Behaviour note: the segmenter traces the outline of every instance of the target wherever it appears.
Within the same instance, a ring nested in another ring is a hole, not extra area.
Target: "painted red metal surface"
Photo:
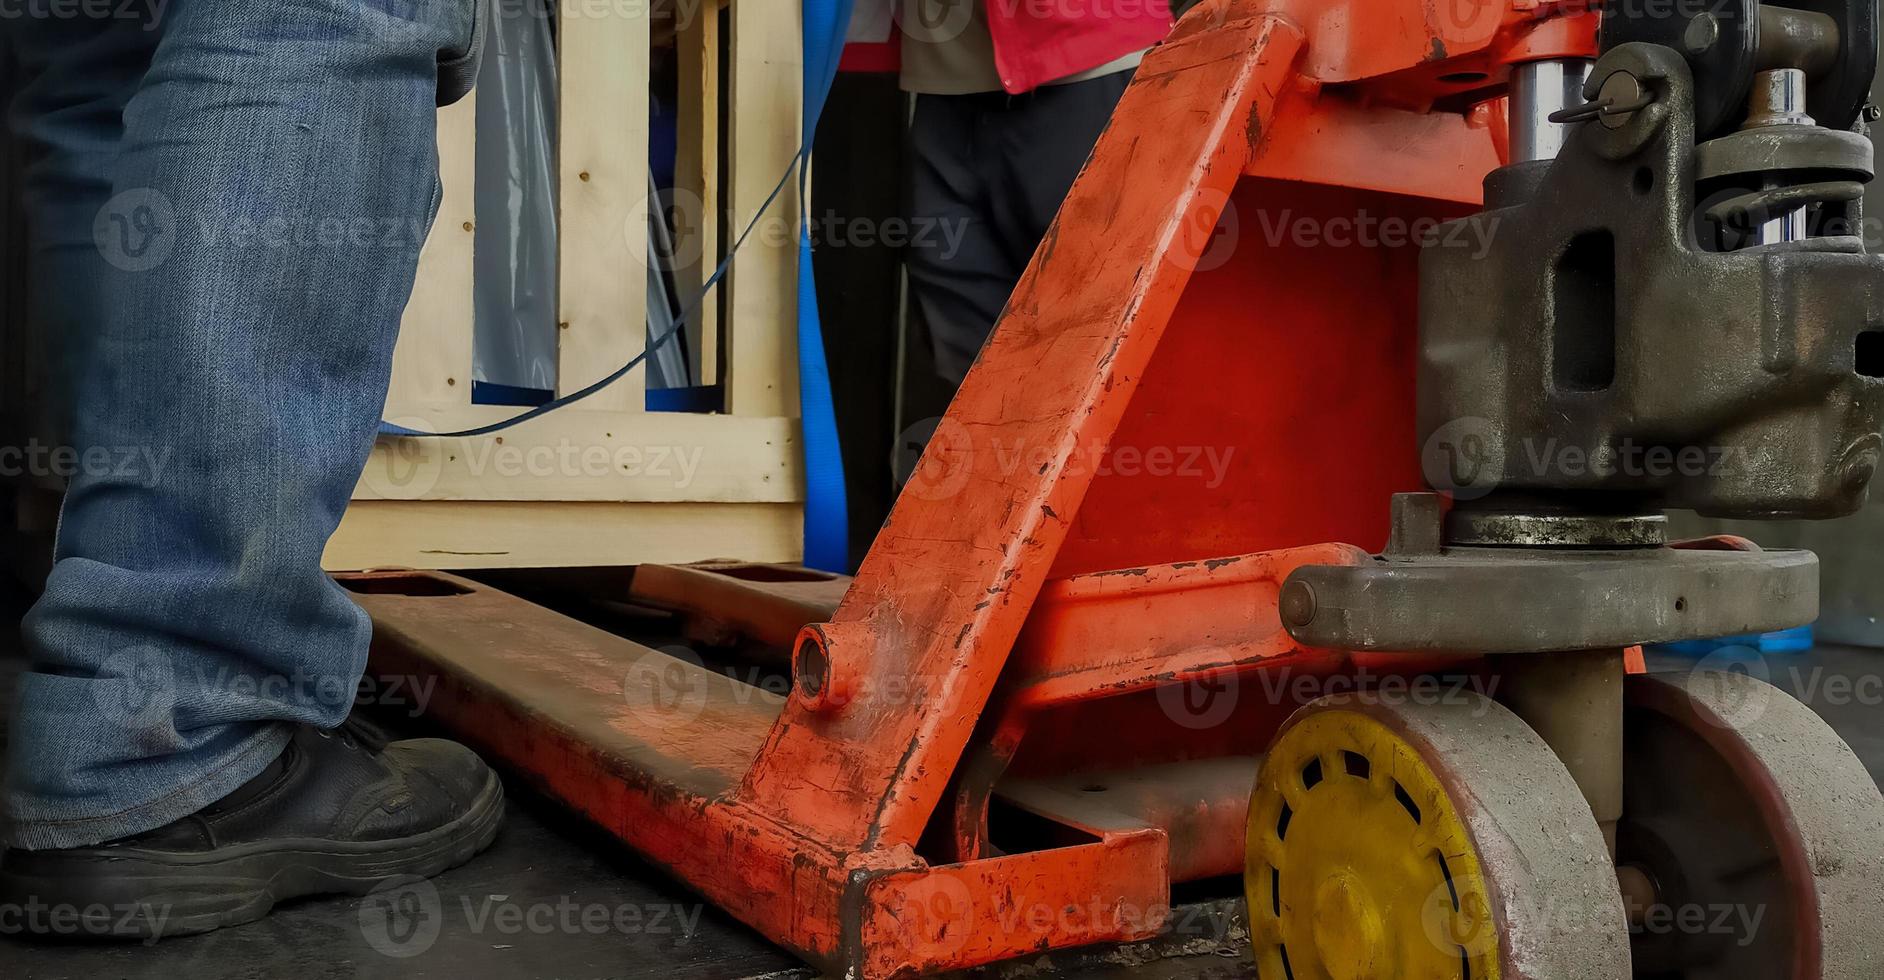
[[[1207,0],[1147,57],[841,604],[798,636],[790,691],[768,691],[458,579],[447,596],[368,588],[378,670],[442,673],[437,708],[458,731],[628,842],[736,916],[836,975],[881,979],[959,968],[1067,945],[1148,938],[1161,928],[1171,880],[1224,871],[1223,829],[1248,786],[1219,785],[1222,760],[1250,757],[1304,693],[1360,666],[1340,652],[1298,650],[1279,627],[1275,589],[1298,564],[1363,562],[1386,541],[1389,494],[1420,487],[1412,424],[1418,230],[1476,207],[1503,134],[1492,113],[1511,62],[1590,48],[1593,19],[1581,3],[1453,3],[1448,0]],[[1165,772],[1184,792],[1119,791],[1103,807],[1068,801],[1068,773]],[[1307,686],[1266,684],[1286,671]]]

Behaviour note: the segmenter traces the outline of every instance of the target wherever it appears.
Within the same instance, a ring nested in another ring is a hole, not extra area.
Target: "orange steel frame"
[[[510,702],[549,652],[599,664],[601,637],[564,626],[532,634],[535,662],[504,651],[445,696],[484,744],[745,922],[838,976],[897,977],[960,968],[1057,947],[1148,938],[1163,926],[1173,880],[1239,871],[1236,831],[1248,784],[1221,789],[1219,805],[1131,821],[1062,812],[1048,846],[1006,847],[989,820],[998,781],[1256,754],[1291,705],[1247,698],[1223,724],[1184,726],[1157,700],[1181,683],[1294,665],[1308,674],[1357,669],[1345,653],[1299,649],[1279,625],[1276,592],[1297,565],[1363,562],[1385,542],[1390,494],[1421,488],[1413,423],[1418,246],[1383,234],[1476,209],[1483,175],[1501,163],[1503,82],[1513,62],[1594,51],[1594,16],[1580,4],[1482,0],[1207,0],[1149,53],[835,615],[799,635],[789,696],[753,698],[709,670],[689,678],[707,692],[699,711],[666,725],[615,699],[593,730],[620,733],[614,749],[585,743],[581,724],[553,725]],[[1302,219],[1332,232],[1334,218],[1391,220],[1372,244],[1299,237]],[[395,600],[365,595],[379,622],[378,656],[408,648]],[[466,626],[451,642],[484,643]]]

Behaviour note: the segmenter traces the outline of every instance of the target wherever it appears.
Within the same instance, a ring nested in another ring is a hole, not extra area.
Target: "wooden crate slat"
[[[746,227],[769,196],[799,147],[802,92],[801,7],[795,2],[733,2],[730,7],[732,23],[728,206],[735,235]],[[743,247],[728,278],[728,321],[726,325],[726,408],[737,415],[776,416],[798,414],[795,329],[797,280],[797,207],[794,189],[787,187]]]
[[[474,290],[476,103],[475,93],[438,113],[437,134],[442,199],[432,231],[422,249],[413,293],[406,307],[394,354],[392,383],[386,401],[386,416],[393,419],[427,406],[470,405],[474,330]]]
[[[586,411],[574,408],[550,414],[495,435],[469,438],[382,439],[375,445],[353,499],[357,500],[665,501],[797,503],[803,500],[802,456],[796,420],[668,413]],[[502,420],[515,413],[513,408],[477,406],[423,414],[420,422],[429,431],[458,431]]]
[[[564,0],[559,39],[560,120],[558,125],[559,221],[559,395],[574,392],[604,377],[645,349],[648,177],[649,23],[646,5],[612,6],[604,12],[583,0]],[[645,366],[589,398],[589,408],[632,411],[645,409]]]
[[[323,568],[334,571],[387,567],[463,569],[510,567],[564,567],[656,563],[683,563],[730,557],[754,561],[798,561],[802,555],[802,507],[795,504],[634,503],[554,503],[382,501],[355,501],[324,553]]]

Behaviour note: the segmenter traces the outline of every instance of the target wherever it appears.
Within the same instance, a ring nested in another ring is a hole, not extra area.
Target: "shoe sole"
[[[263,919],[279,902],[321,895],[364,895],[392,880],[431,877],[469,861],[493,842],[504,815],[504,793],[495,772],[487,772],[486,782],[466,813],[450,823],[420,835],[383,841],[276,840],[184,854],[118,848],[70,854],[41,853],[30,857],[31,871],[0,868],[0,899],[29,911],[38,907],[44,915],[23,915],[25,932],[55,938],[147,940],[197,934]]]

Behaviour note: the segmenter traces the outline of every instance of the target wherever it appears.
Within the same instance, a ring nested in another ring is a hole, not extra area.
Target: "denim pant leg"
[[[122,137],[109,165],[110,196],[81,226],[43,229],[47,238],[90,245],[102,259],[91,282],[41,282],[39,288],[92,296],[73,365],[72,470],[50,582],[25,624],[31,663],[12,729],[5,806],[13,844],[36,848],[81,846],[164,825],[218,799],[262,769],[284,746],[289,721],[332,727],[347,715],[364,664],[369,625],[363,613],[320,570],[319,559],[365,463],[385,394],[397,326],[436,204],[435,101],[440,68],[472,43],[474,0],[171,0],[150,62],[122,113]],[[41,128],[51,140],[92,140],[97,134],[79,126]]]

